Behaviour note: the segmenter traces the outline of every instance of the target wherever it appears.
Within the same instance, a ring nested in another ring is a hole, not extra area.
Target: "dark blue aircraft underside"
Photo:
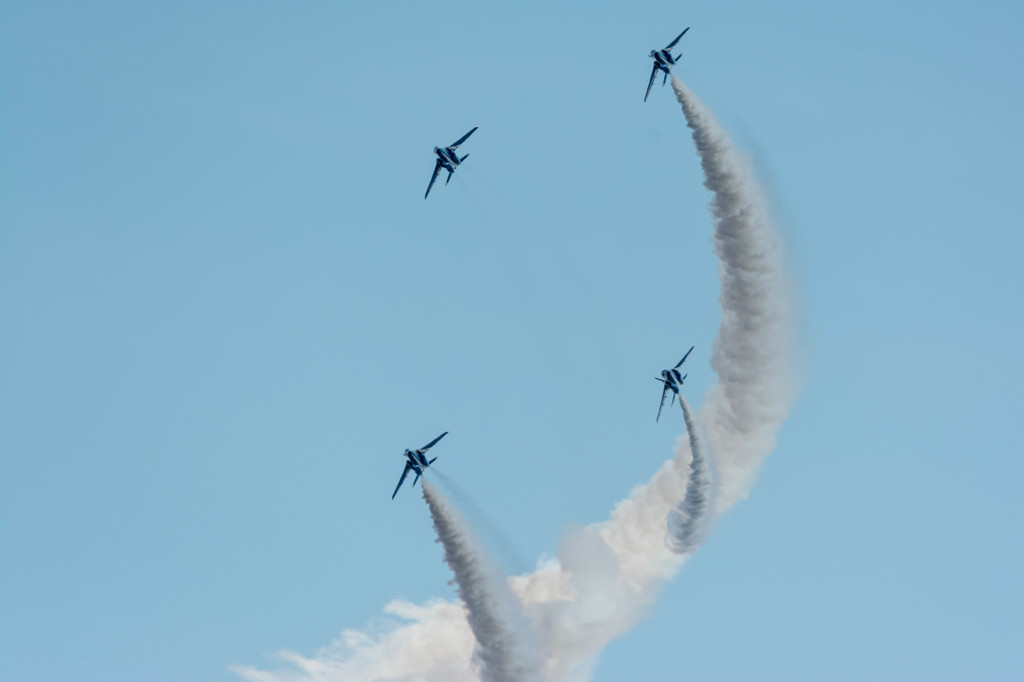
[[[686,27],[668,46],[660,50],[652,50],[649,55],[654,61],[650,78],[644,101],[646,102],[658,72],[663,71],[663,85],[667,84],[667,79],[673,66],[677,63],[679,56],[672,55],[671,50],[686,33],[690,27]]]
[[[663,391],[656,421],[660,420],[660,415],[662,411],[667,394],[670,390],[673,395],[671,404],[674,405],[675,399],[687,375],[681,373],[679,369],[686,360],[695,347],[692,346],[683,357],[673,368],[662,371],[660,376],[654,379],[663,383]]]
[[[451,145],[443,148],[435,147],[434,150],[436,156],[435,163],[435,167],[426,191],[424,198],[426,199],[441,170],[445,169],[448,173],[445,184],[448,184],[452,175],[460,164],[468,158],[469,154],[464,155],[460,158],[454,151],[474,133],[479,127],[475,127]]]
[[[423,474],[425,469],[429,468],[437,458],[427,459],[426,452],[440,441],[448,432],[446,431],[423,447],[417,450],[406,450],[403,454],[406,459],[405,466],[398,483],[391,498],[394,499],[405,480],[409,472],[413,471],[416,475],[412,484],[414,487],[418,480]]]

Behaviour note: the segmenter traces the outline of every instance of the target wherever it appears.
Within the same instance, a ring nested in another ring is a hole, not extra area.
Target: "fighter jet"
[[[443,148],[435,147],[434,152],[437,157],[435,161],[435,167],[424,197],[426,199],[442,168],[448,171],[448,175],[445,184],[447,185],[456,168],[469,157],[469,153],[460,158],[454,151],[474,133],[479,127],[475,127],[451,145]]]
[[[659,70],[664,71],[663,87],[667,81],[667,78],[670,73],[671,67],[675,65],[682,54],[675,56],[671,55],[671,50],[689,29],[688,27],[662,50],[652,50],[649,56],[654,59],[654,63],[646,94],[644,99],[645,103],[648,97],[654,81]]]
[[[415,472],[416,476],[412,485],[414,486],[426,468],[428,468],[437,458],[427,460],[425,454],[432,447],[440,441],[449,432],[445,432],[423,447],[417,450],[412,450],[406,449],[403,455],[406,459],[404,470],[392,496],[393,500],[400,489],[410,470]]]
[[[656,376],[655,380],[664,383],[663,391],[657,417],[656,422],[660,419],[660,415],[667,395],[670,390],[673,392],[672,405],[674,405],[675,399],[687,375],[681,375],[679,368],[685,361],[694,348],[692,345],[681,360],[672,369],[662,370],[660,378]]]

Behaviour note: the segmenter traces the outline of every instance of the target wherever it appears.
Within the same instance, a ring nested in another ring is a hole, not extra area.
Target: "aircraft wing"
[[[670,387],[668,383],[663,380],[664,379],[654,378],[658,381],[661,381],[664,385],[661,400],[659,407],[658,413],[656,418],[656,422],[660,419],[660,415],[662,411],[666,397]]]
[[[424,197],[426,199],[431,189],[437,178],[442,167],[440,160],[436,160],[434,170]]]
[[[684,31],[677,36],[665,49],[668,50],[675,46],[678,42],[685,34],[691,27],[687,27]]]
[[[648,97],[657,73],[658,69],[656,61],[653,67],[644,101],[646,101]]]
[[[686,353],[680,361],[675,365],[674,369],[679,368],[685,361],[694,348],[694,346],[691,346],[691,347]]]
[[[402,485],[412,467],[407,461],[405,467],[398,483],[396,487],[392,496],[392,499],[394,499],[398,491]]]
[[[420,449],[422,452],[426,452],[428,450],[440,441],[448,432],[445,432]]]
[[[478,128],[478,125],[468,132],[451,145],[450,144],[449,148],[454,149],[458,148],[461,144],[467,140]]]

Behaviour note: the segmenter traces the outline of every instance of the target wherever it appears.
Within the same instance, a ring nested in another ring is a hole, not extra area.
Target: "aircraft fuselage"
[[[677,368],[675,369],[662,370],[661,376],[667,386],[677,394],[679,391],[679,386],[682,385],[683,377],[682,373]]]
[[[410,466],[418,475],[422,475],[424,469],[429,467],[430,465],[423,452],[418,450],[406,450],[404,454],[407,459]]]
[[[453,149],[449,147],[444,148],[436,147],[433,149],[443,167],[450,172],[453,172],[455,168],[460,164],[459,158]]]
[[[656,64],[659,69],[667,73],[671,70],[669,69],[677,63],[675,59],[669,50],[665,49],[661,50],[651,50],[650,57],[654,59]]]

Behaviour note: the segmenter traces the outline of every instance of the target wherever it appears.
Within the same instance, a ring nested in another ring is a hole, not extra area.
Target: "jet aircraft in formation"
[[[446,148],[435,147],[435,167],[423,199],[427,198],[441,170],[445,169],[448,173],[445,183],[447,185],[457,167],[468,158],[469,154],[459,157],[455,150],[471,136],[479,127],[475,127]],[[446,431],[423,447],[416,450],[407,450],[402,454],[406,459],[405,466],[391,499],[394,499],[410,471],[416,474],[412,485],[415,486],[419,479],[437,458],[426,459],[426,453],[446,435]],[[651,51],[650,56],[654,61],[651,75],[644,100],[646,102],[655,79],[659,70],[664,73],[663,86],[666,82],[671,69],[682,55],[675,56],[670,52],[691,27],[687,27],[671,42],[664,49]],[[660,420],[660,415],[669,391],[673,392],[672,405],[687,375],[678,371],[695,347],[691,347],[673,368],[664,370],[655,380],[663,383],[663,391],[656,421]]]
[[[391,499],[394,499],[410,471],[414,471],[416,476],[412,484],[414,486],[426,468],[428,468],[437,458],[427,460],[426,453],[444,437],[448,432],[446,431],[423,447],[416,450],[412,450],[406,449],[403,455],[406,458],[405,467]]]
[[[435,166],[423,199],[427,198],[442,169],[448,172],[445,183],[447,185],[458,166],[468,158],[469,154],[459,157],[455,150],[471,136],[479,127],[475,127],[452,144],[446,147],[434,147],[435,158]],[[660,50],[652,50],[649,55],[654,61],[644,101],[648,98],[655,79],[659,71],[663,72],[663,87],[666,83],[672,68],[682,55],[674,56],[671,51],[683,36],[690,30],[688,26],[672,41],[664,48]]]
[[[434,152],[436,156],[434,170],[424,197],[426,199],[442,168],[448,171],[448,175],[445,184],[447,185],[450,180],[452,175],[457,167],[468,158],[469,154],[460,157],[456,154],[455,150],[471,136],[478,129],[478,125],[449,146],[443,148],[435,147]]]
[[[682,385],[687,375],[680,373],[679,368],[685,361],[694,348],[692,345],[681,360],[671,369],[666,369],[661,372],[661,377],[655,377],[655,380],[663,383],[663,391],[657,417],[656,422],[660,419],[660,415],[667,395],[670,390],[673,392],[672,405],[674,405],[675,400],[679,393],[679,389]]]
[[[670,73],[671,67],[675,65],[682,54],[675,56],[671,55],[671,50],[691,27],[687,27],[686,29],[662,50],[652,50],[649,55],[654,61],[653,67],[644,101],[646,102],[654,81],[659,70],[664,72],[663,87],[667,81],[667,78]]]

